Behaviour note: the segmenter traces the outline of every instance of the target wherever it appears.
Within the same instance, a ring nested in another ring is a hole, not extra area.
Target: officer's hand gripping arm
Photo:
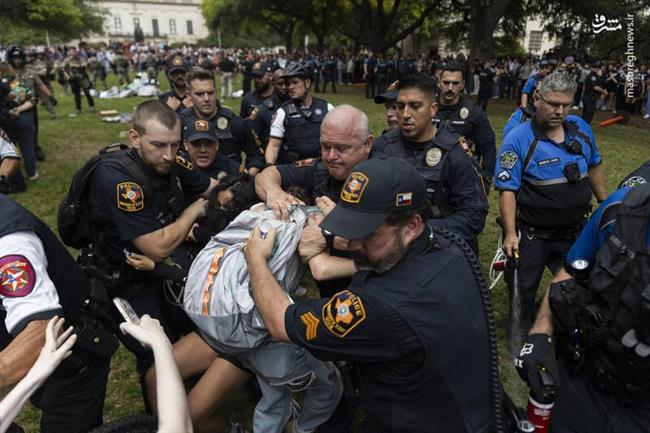
[[[199,198],[187,208],[182,213],[176,221],[156,231],[139,236],[132,240],[133,244],[145,255],[155,262],[163,261],[172,254],[175,249],[185,240],[191,228],[196,220],[205,214],[205,205],[207,201],[203,198]]]

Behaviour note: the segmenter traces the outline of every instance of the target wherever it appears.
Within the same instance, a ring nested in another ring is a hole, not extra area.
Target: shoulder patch
[[[348,177],[345,184],[341,190],[340,196],[342,200],[351,203],[359,203],[366,187],[369,181],[368,177],[364,174],[359,172],[352,172]]]
[[[31,293],[36,283],[36,273],[31,263],[25,256],[19,255],[8,255],[0,258],[0,295],[11,298],[19,297],[23,297]]]
[[[308,158],[306,159],[298,160],[294,162],[295,167],[303,167],[307,166],[310,167],[315,165],[316,158]]]
[[[134,182],[123,182],[118,184],[116,188],[117,192],[117,205],[119,209],[129,212],[135,212],[144,209],[144,199],[142,187],[138,184]]]
[[[349,290],[345,290],[336,294],[323,306],[322,313],[323,322],[326,328],[333,334],[341,338],[347,335],[361,323],[365,320],[366,316],[365,309],[361,299]]]
[[[501,168],[505,169],[509,169],[513,168],[516,163],[519,159],[517,154],[515,152],[511,151],[506,151],[500,155],[500,164]]]
[[[624,182],[622,183],[621,187],[634,187],[643,184],[647,183],[646,179],[640,176],[632,176]]]
[[[511,178],[511,176],[509,172],[505,170],[503,170],[497,175],[497,179],[502,182],[506,182],[510,180]]]
[[[189,170],[193,170],[193,163],[190,161],[179,155],[176,155],[175,160],[177,164]]]
[[[300,316],[300,319],[305,326],[305,337],[307,341],[311,341],[317,337],[317,333],[318,325],[321,321],[310,311],[305,313]]]

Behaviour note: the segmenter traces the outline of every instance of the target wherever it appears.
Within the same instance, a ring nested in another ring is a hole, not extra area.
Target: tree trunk
[[[470,52],[469,61],[471,66],[476,59],[482,62],[492,59],[494,52],[494,33],[500,20],[506,12],[512,0],[495,0],[489,3],[484,0],[471,0],[470,8],[471,12],[470,21]]]
[[[288,24],[284,34],[285,46],[288,54],[289,53],[290,53],[293,47],[293,39],[295,24],[295,19],[291,18],[289,22],[286,24]]]

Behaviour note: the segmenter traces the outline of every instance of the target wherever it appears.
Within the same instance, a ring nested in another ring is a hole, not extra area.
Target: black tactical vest
[[[643,184],[631,189],[619,207],[613,231],[597,254],[596,261],[589,278],[595,304],[599,310],[602,323],[608,327],[608,332],[595,356],[599,366],[624,382],[649,390],[650,384],[650,248],[646,243],[646,235],[650,219],[650,184]]]
[[[20,231],[33,231],[42,242],[47,260],[47,272],[56,289],[66,317],[71,318],[77,318],[84,301],[88,297],[89,284],[84,273],[63,245],[46,225],[28,210],[4,195],[0,195],[0,237]],[[4,311],[0,308],[0,342],[3,334],[7,334],[4,322]]]
[[[312,97],[312,105],[308,108],[298,108],[293,101],[288,101],[282,105],[286,113],[284,124],[285,132],[281,151],[284,155],[284,161],[287,162],[320,156],[320,127],[323,120],[328,111],[328,103],[320,98]]]
[[[416,149],[409,147],[400,130],[393,130],[381,136],[380,140],[385,140],[385,146],[378,150],[388,156],[402,159],[412,164],[425,180],[427,185],[427,195],[432,206],[434,218],[444,218],[450,215],[453,211],[450,194],[450,190],[444,181],[443,175],[445,165],[450,153],[459,141],[460,137],[445,127],[441,127],[432,141],[428,142],[422,148]]]
[[[459,103],[452,107],[440,106],[438,115],[441,121],[446,124],[449,128],[467,139],[471,139],[471,135],[473,127],[474,126],[471,119],[471,115],[474,103],[466,98],[461,97]]]

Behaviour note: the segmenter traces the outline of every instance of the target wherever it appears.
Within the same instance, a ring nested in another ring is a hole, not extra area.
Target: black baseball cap
[[[412,165],[400,159],[382,156],[364,161],[354,167],[341,190],[340,198],[336,206],[325,218],[320,224],[321,228],[337,236],[351,240],[363,239],[371,235],[386,219],[391,213],[416,209],[424,206],[427,202],[426,184],[424,180]]]
[[[251,73],[253,76],[260,77],[264,76],[267,73],[272,72],[271,68],[268,64],[264,63],[258,62],[253,65],[253,67]]]
[[[171,74],[171,73],[175,71],[180,70],[187,72],[188,70],[187,66],[184,61],[183,57],[179,56],[173,56],[168,62],[167,68],[167,72]]]
[[[386,90],[385,92],[379,95],[374,98],[374,102],[378,104],[382,104],[388,101],[396,101],[398,94],[397,86],[400,81],[394,81]]]
[[[207,139],[216,142],[220,139],[227,138],[225,135],[218,133],[215,127],[214,122],[202,119],[192,119],[192,120],[183,125],[183,136],[190,142],[192,142],[201,139]]]

